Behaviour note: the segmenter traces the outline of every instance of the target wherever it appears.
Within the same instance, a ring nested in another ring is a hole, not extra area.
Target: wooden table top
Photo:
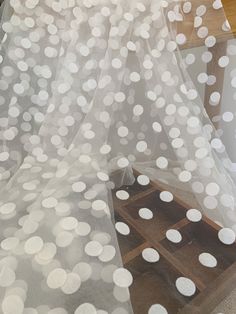
[[[222,1],[226,15],[228,19],[232,29],[233,34],[236,36],[236,1],[234,0],[222,0]]]
[[[231,38],[236,37],[236,0],[222,0],[223,8],[224,6],[225,16],[222,10],[217,10],[212,7],[213,0],[200,0],[202,1],[195,0],[191,0],[192,6],[192,11],[189,13],[184,15],[184,21],[177,22],[177,32],[185,34],[188,40],[184,45],[180,46],[180,50],[200,46],[204,46],[205,38],[200,38],[197,34],[198,28],[194,28],[194,21],[196,9],[201,5],[203,5],[207,8],[207,12],[204,16],[203,20],[203,26],[207,26],[208,30],[208,34],[215,36],[218,42],[224,41]],[[222,26],[224,23],[227,16],[232,31],[227,32],[222,30]]]

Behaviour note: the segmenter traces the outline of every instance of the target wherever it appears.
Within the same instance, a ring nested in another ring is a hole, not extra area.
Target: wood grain
[[[194,21],[196,13],[196,9],[201,5],[205,6],[207,10],[205,15],[203,17],[203,26],[207,26],[209,35],[214,36],[218,43],[231,39],[236,36],[236,7],[235,0],[223,0],[222,2],[224,10],[220,9],[216,11],[212,6],[213,0],[202,0],[200,1],[196,0],[192,0],[192,9],[190,13],[184,15],[183,21],[176,22],[175,26],[177,33],[182,33],[186,35],[187,41],[184,45],[179,46],[180,50],[196,47],[205,46],[205,38],[202,39],[198,37],[197,31],[198,29],[194,27]],[[227,17],[231,28],[231,30],[225,31],[222,30],[222,26]]]
[[[131,231],[128,237],[119,235],[118,238],[125,266],[133,274],[134,282],[130,289],[131,299],[135,314],[142,314],[147,313],[150,306],[155,303],[160,303],[167,308],[169,314],[209,314],[236,286],[236,243],[228,246],[220,242],[217,235],[220,227],[204,215],[199,223],[191,223],[186,217],[186,211],[190,206],[175,196],[173,201],[169,203],[162,202],[158,196],[163,189],[158,181],[151,181],[147,187],[139,187],[136,181],[133,185],[121,187],[129,191],[130,197],[127,201],[116,200],[115,190],[113,194],[114,204],[117,219],[128,224]],[[175,280],[181,276],[188,277],[194,281],[197,288],[196,293],[190,298],[184,297],[178,292],[175,286]],[[198,256],[204,252],[208,252],[216,257],[218,263],[215,268],[207,268],[199,263]],[[142,250],[149,247],[156,249],[160,255],[160,260],[156,263],[148,263],[142,259]],[[166,239],[165,232],[169,229],[179,230],[182,236],[182,241],[177,244],[172,243]],[[153,219],[149,220],[142,219],[138,214],[139,208],[147,206],[153,213]],[[140,173],[133,169],[136,178]]]
[[[233,35],[236,36],[236,5],[235,0],[222,0],[222,2],[225,12],[227,18],[230,24]]]

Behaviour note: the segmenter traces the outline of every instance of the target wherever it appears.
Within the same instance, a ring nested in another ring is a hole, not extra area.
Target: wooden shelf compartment
[[[176,244],[171,242],[166,238],[161,241],[161,245],[163,245],[168,251],[172,253],[174,257],[181,261],[185,268],[191,268],[192,273],[203,282],[206,286],[213,281],[218,277],[228,268],[236,261],[236,244],[234,250],[232,246],[227,246],[220,242],[217,236],[216,230],[210,226],[204,221],[201,221],[196,223],[191,223],[184,226],[178,229],[182,236],[182,241]],[[210,253],[216,258],[217,262],[217,266],[212,268],[207,267],[202,265],[199,261],[199,255],[203,253]]]
[[[168,203],[160,201],[159,196],[160,192],[156,190],[154,192],[150,193],[144,197],[131,201],[123,206],[123,210],[127,212],[131,219],[135,220],[139,227],[140,232],[147,230],[150,236],[157,241],[165,237],[165,234],[168,228],[182,220],[186,215],[186,209],[182,207],[182,206],[175,202]],[[149,220],[141,218],[139,215],[139,210],[142,208],[148,208],[153,213],[153,218]]]
[[[130,232],[128,235],[124,235],[118,232],[117,231],[117,236],[121,252],[121,254],[123,257],[123,258],[130,252],[131,252],[138,247],[142,245],[146,242],[142,235],[135,230],[130,224],[129,222],[128,222],[121,216],[117,213],[115,213],[115,221],[118,222],[122,222],[129,226]]]
[[[131,298],[135,314],[146,314],[152,304],[159,303],[166,307],[169,314],[210,314],[214,309],[236,286],[236,244],[228,246],[220,242],[217,235],[221,227],[203,215],[202,220],[196,223],[189,221],[186,217],[186,212],[190,207],[175,196],[172,202],[163,202],[159,196],[162,189],[158,182],[151,181],[147,189],[142,186],[138,187],[137,180],[135,189],[130,187],[134,194],[128,200],[115,203],[116,220],[126,222],[130,228],[129,240],[124,236],[118,235],[124,264],[130,270],[134,277],[134,281],[130,288]],[[185,297],[179,293],[175,285],[176,279],[181,276],[189,278],[195,283],[197,290],[193,297]],[[142,250],[148,247],[152,247],[160,253],[160,260],[156,263],[147,263],[142,256]],[[217,266],[213,268],[202,266],[198,259],[198,255],[205,252],[212,254],[217,260]],[[178,229],[182,236],[182,240],[179,244],[175,244],[166,239],[166,233],[167,229]],[[139,209],[144,207],[151,209],[154,218],[148,220],[141,218],[138,213]],[[136,177],[141,173],[134,171]]]

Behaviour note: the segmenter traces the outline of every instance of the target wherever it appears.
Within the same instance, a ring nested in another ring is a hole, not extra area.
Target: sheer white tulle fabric
[[[113,221],[111,190],[116,184],[109,179],[109,175],[115,171],[126,172],[126,176],[121,175],[119,184],[133,184],[132,167],[136,167],[152,179],[161,180],[170,185],[178,185],[192,193],[198,202],[198,209],[222,226],[218,239],[226,244],[234,243],[236,230],[234,146],[235,136],[233,127],[235,112],[236,68],[234,62],[236,47],[220,1],[208,0],[208,7],[200,0],[193,11],[189,1],[161,0],[9,0],[3,5],[1,41],[0,104],[0,221],[1,256],[0,263],[0,292],[1,310],[3,314],[64,314],[68,313],[81,314],[122,314],[133,313],[128,290],[133,281],[131,273],[123,267]],[[226,68],[224,80],[227,84],[225,94],[216,88],[210,95],[210,106],[220,104],[222,111],[212,122],[218,122],[215,129],[204,108],[201,92],[202,86],[213,85],[216,80],[222,79],[208,73],[204,69],[214,56],[208,49],[221,42],[211,32],[208,15],[209,8],[218,14],[220,40],[225,35],[228,40],[225,51],[216,66]],[[197,39],[203,42],[201,49],[181,50],[184,45],[193,43]],[[188,32],[178,30],[186,23]],[[151,308],[150,313],[160,313]],[[228,145],[230,157],[226,153]]]

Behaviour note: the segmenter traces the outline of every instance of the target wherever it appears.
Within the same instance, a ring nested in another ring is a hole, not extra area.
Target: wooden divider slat
[[[198,290],[193,299],[186,299],[185,304],[182,308],[170,309],[170,313],[179,314],[209,314],[236,286],[236,243],[234,244],[235,250],[235,254],[231,246],[225,245],[217,241],[217,234],[221,227],[204,215],[199,223],[193,223],[188,220],[185,215],[190,206],[176,195],[170,205],[162,204],[158,205],[157,214],[160,218],[160,206],[164,206],[165,210],[171,209],[170,214],[175,207],[178,211],[177,219],[173,219],[174,223],[167,226],[166,230],[171,229],[175,229],[180,231],[185,238],[186,232],[189,238],[182,241],[178,244],[169,243],[164,234],[160,236],[160,230],[157,230],[158,237],[151,235],[148,223],[138,216],[135,209],[149,201],[154,200],[158,202],[158,197],[153,199],[153,195],[158,195],[163,189],[162,185],[158,182],[151,180],[147,188],[143,190],[134,185],[134,191],[131,191],[131,197],[127,200],[123,201],[117,200],[114,204],[115,210],[122,220],[132,227],[135,232],[143,241],[139,241],[136,246],[131,246],[130,250],[123,255],[123,259],[124,265],[130,266],[135,264],[137,259],[145,248],[152,247],[158,251],[162,259],[166,260],[175,272],[177,277],[180,275],[191,279],[195,284]],[[212,251],[217,253],[219,258],[219,268],[212,272],[204,279],[204,275],[207,269],[200,265],[198,259],[193,255],[198,253],[201,245],[205,246],[209,246]],[[142,174],[136,169],[132,169],[136,178]],[[170,287],[171,291],[176,288],[172,284]],[[185,256],[185,252],[189,252],[191,256]],[[131,300],[135,303],[137,301],[140,305],[140,300]],[[136,307],[137,314],[142,313]],[[182,255],[185,260],[179,260],[180,255],[182,259]],[[194,249],[195,241],[198,246]],[[188,260],[192,262],[186,266]],[[180,211],[184,214],[179,216]],[[198,272],[202,272],[200,277]],[[216,243],[211,242],[215,239]],[[130,190],[133,190],[131,185]]]
[[[135,258],[142,253],[142,251],[146,248],[150,247],[152,245],[147,241],[143,243],[138,246],[134,249],[129,252],[123,256],[123,261],[124,265],[126,264]]]
[[[141,233],[140,232],[140,225],[134,219],[130,218],[129,214],[127,212],[123,207],[119,206],[118,211],[121,216],[131,225],[132,225],[135,230],[139,233],[140,233],[145,240],[150,243],[152,247],[153,247],[165,258],[172,264],[174,268],[180,272],[183,275],[193,280],[196,285],[197,288],[201,291],[205,289],[205,286],[200,279],[194,276],[190,270],[183,267],[182,263],[177,259],[162,246],[159,241],[157,241],[149,235],[148,230],[145,232],[143,229]]]

